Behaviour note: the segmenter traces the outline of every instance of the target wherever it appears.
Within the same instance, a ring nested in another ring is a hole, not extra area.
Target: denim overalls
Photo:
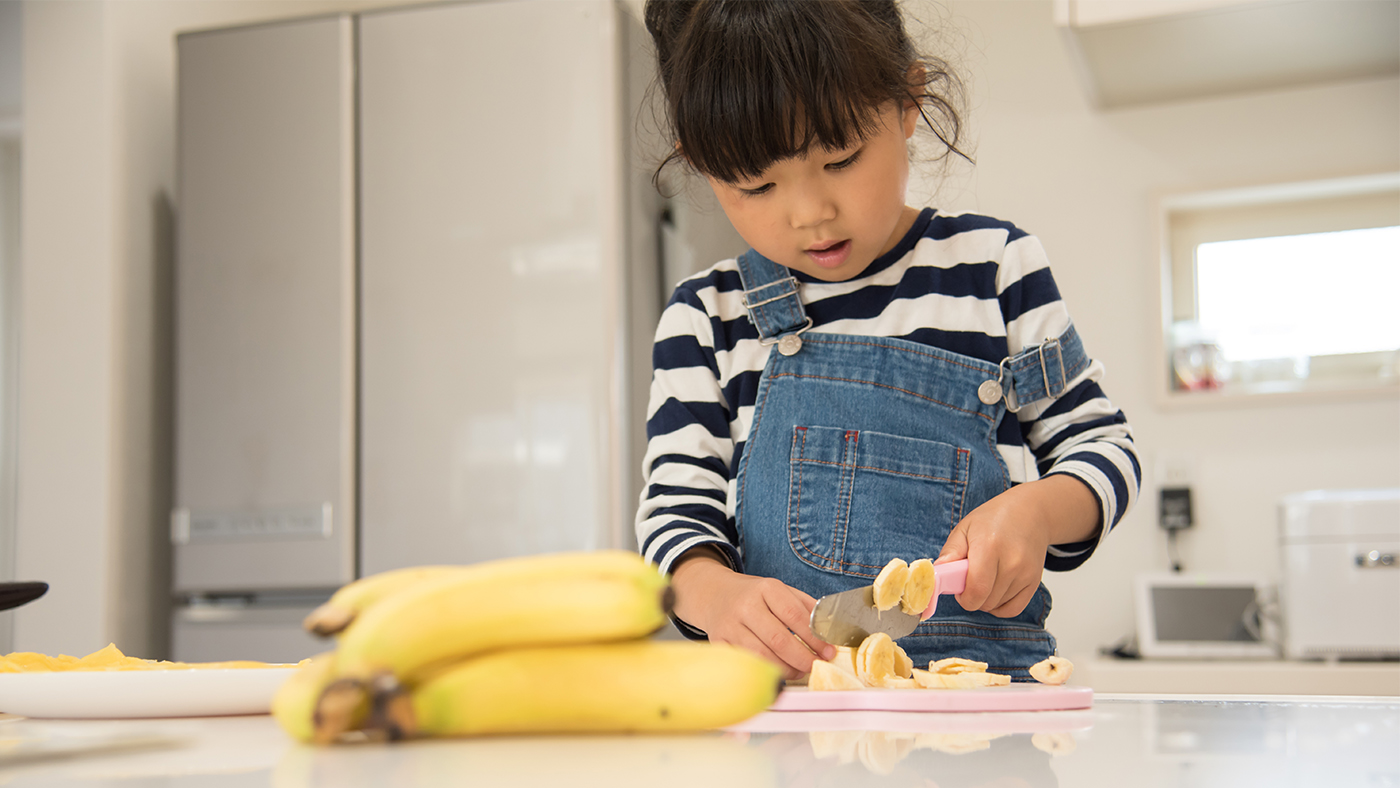
[[[738,259],[748,313],[763,342],[773,344],[758,387],[753,418],[736,480],[735,515],[746,574],[777,578],[816,597],[868,584],[890,559],[936,558],[954,525],[978,505],[1011,487],[1007,468],[996,447],[996,426],[1010,408],[1060,393],[1089,363],[1072,325],[1064,335],[996,364],[901,339],[806,332],[810,326],[790,271],[751,250]],[[935,615],[899,642],[918,668],[935,659],[956,656],[987,662],[989,670],[1029,681],[1027,667],[1055,653],[1055,640],[1043,627],[1052,602],[1043,583],[1020,615],[1005,619],[963,609],[951,595],[940,598]]]

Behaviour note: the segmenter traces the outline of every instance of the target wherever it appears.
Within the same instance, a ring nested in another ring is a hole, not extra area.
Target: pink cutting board
[[[805,687],[785,687],[768,711],[873,711],[940,712],[1039,711],[1092,708],[1093,694],[1092,688],[1081,686],[1026,684],[1013,684],[1008,686],[960,690],[930,689],[896,689],[874,688],[860,690],[812,691]]]

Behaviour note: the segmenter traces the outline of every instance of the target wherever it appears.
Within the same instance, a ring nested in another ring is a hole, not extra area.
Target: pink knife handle
[[[937,605],[939,596],[945,594],[960,594],[965,588],[968,562],[966,558],[941,564],[935,564],[935,590],[928,607],[921,616],[921,620],[926,619],[932,615]]]

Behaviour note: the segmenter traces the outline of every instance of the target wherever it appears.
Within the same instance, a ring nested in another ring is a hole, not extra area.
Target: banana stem
[[[358,679],[346,678],[331,682],[322,693],[316,705],[313,717],[314,741],[318,744],[329,744],[340,738],[343,734],[360,729],[370,708],[370,695],[364,683]]]

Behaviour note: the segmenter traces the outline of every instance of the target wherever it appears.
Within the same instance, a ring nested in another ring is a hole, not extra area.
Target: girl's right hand
[[[781,666],[785,679],[796,679],[809,673],[815,658],[829,659],[835,655],[835,648],[816,637],[810,629],[810,617],[815,601],[811,596],[772,578],[750,576],[734,572],[713,549],[704,547],[693,550],[698,554],[685,556],[672,570],[672,586],[676,593],[674,612],[678,618],[707,633],[711,642],[729,643],[751,651]]]

